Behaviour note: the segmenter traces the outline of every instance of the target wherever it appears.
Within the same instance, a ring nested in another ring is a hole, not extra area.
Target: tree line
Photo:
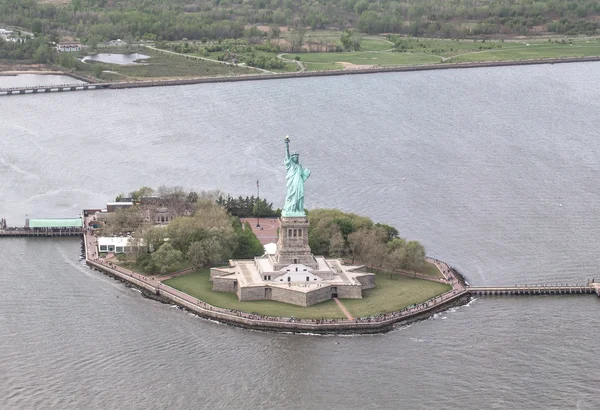
[[[145,210],[141,203],[130,208],[116,210],[107,222],[105,234],[117,230],[121,232],[133,232],[131,246],[135,251],[121,256],[126,260],[134,260],[140,268],[147,272],[156,272],[165,273],[178,263],[184,262],[198,269],[233,258],[250,258],[264,254],[264,248],[253,232],[248,223],[242,224],[239,218],[232,216],[221,206],[214,201],[202,199],[194,203],[193,213],[189,215],[177,216],[165,226],[154,226],[144,221]]]
[[[596,21],[600,13],[600,4],[593,0],[499,0],[492,2],[461,0],[333,0],[322,2],[302,0],[122,0],[117,2],[105,0],[73,0],[66,6],[32,0],[0,0],[0,23],[28,29],[37,34],[68,33],[82,39],[95,38],[105,40],[129,37],[158,41],[189,39],[257,38],[266,35],[249,26],[265,25],[275,27],[282,26],[317,29],[354,29],[368,34],[392,33],[416,36],[438,36],[455,38],[493,34],[509,35],[536,34],[539,30],[570,34],[594,34],[598,28]]]
[[[136,259],[139,266],[149,272],[167,272],[174,264],[185,261],[197,269],[233,258],[245,259],[262,255],[265,250],[247,222],[243,224],[239,217],[255,216],[260,205],[262,216],[279,216],[281,211],[272,209],[272,203],[252,196],[248,197],[225,195],[220,191],[189,191],[179,187],[160,187],[156,190],[146,186],[129,193],[128,198],[121,194],[116,199],[133,199],[135,203],[134,207],[118,210],[111,214],[104,229],[104,234],[132,232],[133,247],[139,252],[124,256]],[[308,241],[313,253],[339,258],[348,258],[378,268],[397,270],[421,271],[425,262],[425,249],[420,243],[402,238],[396,228],[386,224],[374,223],[370,218],[334,209],[317,209],[307,212],[310,224]],[[175,217],[165,226],[154,226],[148,212],[158,206],[167,206],[175,211]]]

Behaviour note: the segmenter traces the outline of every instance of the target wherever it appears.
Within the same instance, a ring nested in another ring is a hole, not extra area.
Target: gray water
[[[261,180],[261,193],[281,207],[284,194],[283,137],[289,133],[292,147],[312,174],[306,185],[306,207],[334,207],[363,214],[398,227],[402,235],[423,242],[429,254],[457,266],[472,284],[583,283],[598,274],[599,138],[600,95],[595,88],[599,63],[371,75],[9,97],[0,99],[0,216],[19,226],[27,216],[76,216],[83,207],[94,207],[143,185],[179,184],[197,190],[219,188],[236,195],[254,194],[256,178]],[[347,337],[275,334],[246,331],[206,321],[169,306],[143,299],[138,293],[85,267],[79,260],[80,241],[3,239],[0,310],[0,407],[7,408],[458,408],[599,408],[600,402],[598,335],[600,300],[594,296],[511,298],[481,298],[465,306],[384,335]]]
[[[96,61],[113,64],[122,65],[135,64],[137,60],[146,59],[150,58],[149,56],[142,54],[137,53],[125,54],[101,53],[83,57],[82,60],[84,62],[89,60]]]
[[[0,88],[12,88],[16,87],[39,86],[51,85],[74,84],[88,84],[85,82],[65,75],[45,74],[20,74],[16,75],[0,75]]]

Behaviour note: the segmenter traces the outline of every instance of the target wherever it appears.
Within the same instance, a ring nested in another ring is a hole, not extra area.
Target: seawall
[[[201,317],[243,328],[255,330],[300,333],[333,334],[365,334],[384,333],[393,330],[396,324],[407,324],[426,319],[434,314],[448,309],[455,306],[463,305],[469,301],[470,297],[467,292],[458,293],[444,301],[408,314],[400,315],[383,320],[367,322],[368,321],[357,322],[342,320],[336,322],[316,323],[307,319],[300,321],[285,321],[245,317],[229,312],[224,312],[220,309],[209,305],[199,300],[195,303],[191,303],[181,292],[162,284],[158,287],[153,286],[146,281],[135,278],[111,268],[93,261],[86,258],[86,262],[88,266],[121,281],[127,285],[139,289],[145,297],[164,303],[174,304]]]

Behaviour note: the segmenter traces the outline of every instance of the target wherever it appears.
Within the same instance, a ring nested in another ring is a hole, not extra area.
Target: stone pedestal
[[[277,245],[277,251],[274,258],[274,269],[279,270],[291,264],[302,264],[315,270],[318,270],[318,265],[314,257],[308,244],[308,232],[309,222],[305,215],[300,217],[281,217],[281,222],[278,242]]]

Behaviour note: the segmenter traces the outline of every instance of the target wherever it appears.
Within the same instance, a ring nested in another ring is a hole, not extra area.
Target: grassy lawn
[[[374,38],[362,38],[360,42],[361,50],[368,51],[382,51],[392,49],[393,45],[386,41],[382,39]]]
[[[243,67],[227,65],[213,62],[164,53],[144,48],[135,51],[150,56],[150,58],[138,64],[126,65],[122,65],[92,62],[88,62],[83,65],[84,71],[89,74],[93,73],[94,66],[99,65],[105,70],[114,71],[122,76],[108,73],[103,73],[102,78],[108,80],[133,80],[137,79],[144,80],[151,78],[201,77],[216,76],[225,76],[256,73],[256,71]]]
[[[217,307],[241,310],[247,312],[265,315],[304,318],[342,318],[343,314],[332,299],[309,307],[301,307],[273,301],[251,301],[239,302],[234,293],[218,292],[212,292],[212,284],[209,280],[210,274],[208,268],[200,271],[167,280],[163,283]],[[450,285],[393,275],[391,280],[389,274],[376,274],[377,288],[365,291],[363,300],[353,299],[344,299],[343,303],[354,316],[366,316],[398,310],[415,303],[419,303],[445,292],[450,289]]]
[[[418,38],[403,38],[398,45],[403,51],[389,51],[394,46],[383,37],[365,36],[361,41],[361,50],[356,52],[317,52],[285,53],[282,57],[292,60],[298,56],[308,71],[327,70],[341,70],[345,68],[343,63],[368,66],[403,66],[444,63],[494,61],[547,58],[595,56],[600,56],[600,40],[558,40],[573,44],[555,44],[551,42],[539,40],[502,41],[492,40],[485,41]],[[120,67],[105,65],[107,70],[112,70],[133,78],[229,75],[258,72],[241,66],[228,66],[210,62],[193,60],[182,57],[165,55],[159,56],[154,52],[148,66]],[[340,45],[340,33],[323,30],[307,31],[305,41],[323,41]],[[296,72],[298,67],[293,63],[287,63],[283,69],[275,69],[269,70],[276,72]],[[275,58],[278,53],[253,50],[254,55]],[[209,53],[208,58],[217,59],[224,51]],[[283,33],[282,37],[286,37],[289,33]],[[115,78],[115,75],[103,74]],[[245,51],[238,51],[242,56]]]
[[[296,306],[274,301],[250,301],[240,302],[235,294],[226,292],[216,292],[212,291],[212,282],[210,282],[210,271],[206,269],[164,281],[165,284],[188,294],[214,306],[271,316],[278,316],[316,319],[321,318],[343,318],[344,315],[333,300],[329,300],[320,304],[307,307]]]
[[[491,50],[487,50],[469,54],[459,55],[448,60],[450,62],[469,62],[492,61],[514,60],[525,59],[550,58],[590,56],[600,55],[600,43],[596,42],[582,43],[575,42],[571,45],[567,44],[537,43],[532,43],[528,46],[523,44],[514,45],[510,47]]]
[[[361,317],[396,311],[411,305],[420,303],[443,293],[451,289],[450,285],[429,281],[419,279],[415,279],[397,275],[392,275],[381,273],[376,274],[376,288],[363,291],[363,299],[344,299],[343,303],[352,315],[356,317]]]
[[[442,274],[435,264],[428,262],[427,261],[421,273],[435,278],[444,278]]]

